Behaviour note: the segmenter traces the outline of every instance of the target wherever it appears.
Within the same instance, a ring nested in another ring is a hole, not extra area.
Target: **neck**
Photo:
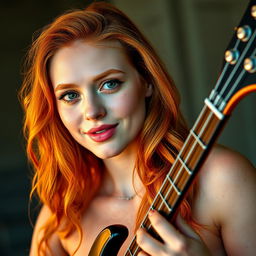
[[[136,193],[141,191],[143,186],[137,174],[137,172],[134,168],[136,159],[137,151],[134,145],[120,154],[114,157],[103,160],[106,170],[101,193],[110,196],[131,197],[135,195]]]

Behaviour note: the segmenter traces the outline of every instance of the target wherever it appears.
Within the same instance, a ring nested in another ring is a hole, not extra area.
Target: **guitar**
[[[256,90],[256,10],[256,0],[251,0],[231,40],[225,53],[225,59],[223,68],[215,87],[204,101],[204,106],[200,114],[190,132],[182,148],[176,158],[161,187],[148,210],[155,209],[160,212],[169,219],[172,220],[179,206],[196,176],[206,157],[221,131],[232,111],[239,101],[249,93]],[[97,237],[89,253],[89,256],[116,256],[121,246],[128,235],[128,229],[121,225],[112,225],[104,229]],[[125,256],[131,256],[138,255],[140,249],[136,242],[136,235],[133,239],[125,253]],[[154,234],[147,213],[140,226],[148,231],[149,233]]]

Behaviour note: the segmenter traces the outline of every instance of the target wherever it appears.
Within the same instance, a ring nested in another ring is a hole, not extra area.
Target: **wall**
[[[16,95],[21,83],[21,65],[23,57],[31,41],[32,34],[66,9],[82,7],[91,1],[73,0],[46,0],[42,1],[24,0],[1,0],[0,7],[0,27],[1,31],[0,52],[1,99],[0,104],[1,115],[0,138],[0,198],[1,202],[0,211],[0,256],[28,255],[32,228],[29,222],[28,213],[30,182],[31,171],[28,169],[25,156],[22,135],[22,111]],[[168,69],[173,76],[182,95],[182,107],[189,124],[192,125],[203,104],[203,100],[209,93],[215,82],[222,64],[222,58],[225,48],[232,33],[232,29],[237,23],[245,7],[245,1],[235,0],[157,0],[111,0],[134,20],[150,39],[164,61]],[[222,143],[233,147],[246,155],[255,163],[255,138],[256,122],[255,113],[256,99],[255,95],[251,95],[238,106],[220,139]],[[32,221],[37,211],[32,210]]]

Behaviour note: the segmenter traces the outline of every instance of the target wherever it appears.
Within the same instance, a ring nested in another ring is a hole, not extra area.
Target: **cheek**
[[[144,108],[145,102],[144,98],[138,94],[135,94],[125,93],[117,97],[112,101],[111,102],[110,109],[111,107],[111,112],[115,113],[115,116],[120,118],[124,118],[131,115],[135,113],[141,112]]]
[[[58,110],[60,117],[65,127],[72,133],[71,129],[77,125],[79,120],[79,116],[78,111],[73,111],[70,109],[64,109],[66,108],[59,107]]]

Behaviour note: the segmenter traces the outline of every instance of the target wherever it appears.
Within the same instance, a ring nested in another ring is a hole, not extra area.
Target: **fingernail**
[[[155,212],[155,210],[153,209],[151,209],[148,214],[150,216],[152,216]]]

